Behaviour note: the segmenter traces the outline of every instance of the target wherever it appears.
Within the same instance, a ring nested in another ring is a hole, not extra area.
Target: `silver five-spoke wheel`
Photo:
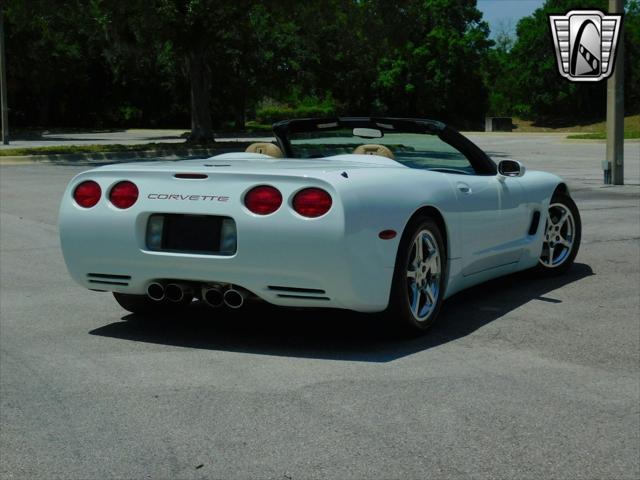
[[[447,270],[447,252],[443,235],[443,226],[427,216],[414,219],[408,224],[402,237],[398,249],[388,309],[389,315],[397,319],[397,324],[404,332],[414,335],[424,333],[437,319],[445,294]]]
[[[441,257],[436,239],[429,230],[421,230],[416,236],[411,249],[406,270],[407,282],[407,297],[411,312],[417,321],[423,322],[429,319],[436,307],[440,293]]]
[[[542,253],[539,261],[544,266],[548,268],[555,268],[564,264],[571,254],[576,236],[576,224],[573,214],[567,206],[561,203],[552,203],[549,208],[549,214],[545,229],[545,234]]]

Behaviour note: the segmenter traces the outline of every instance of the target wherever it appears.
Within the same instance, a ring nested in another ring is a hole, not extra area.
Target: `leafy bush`
[[[140,125],[140,122],[143,117],[143,111],[127,102],[120,105],[116,105],[109,111],[107,124],[114,126],[129,128]]]
[[[131,123],[138,120],[142,117],[142,111],[138,108],[129,104],[126,104],[119,107],[118,112],[119,120],[124,123]]]
[[[292,118],[329,117],[335,115],[337,109],[335,101],[331,98],[319,99],[316,97],[306,97],[300,101],[289,104],[276,102],[270,99],[265,100],[256,108],[256,121],[261,124],[270,124],[279,121]]]

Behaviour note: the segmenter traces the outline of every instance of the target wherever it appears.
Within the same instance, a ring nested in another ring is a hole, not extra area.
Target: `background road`
[[[17,138],[12,138],[8,145],[0,144],[0,150],[5,149],[42,147],[65,146],[111,145],[115,144],[130,145],[153,143],[185,143],[185,136],[191,131],[182,129],[115,129],[111,130],[98,130],[90,132],[51,132],[47,131],[31,132],[27,136],[18,134]],[[248,139],[252,141],[260,141],[264,138],[271,138],[271,133],[258,134],[225,134],[216,136],[217,141],[242,141]]]
[[[46,147],[69,145],[95,145],[118,144],[128,145],[148,143],[168,143],[185,142],[182,136],[190,131],[182,129],[114,129],[112,130],[98,130],[90,132],[51,132],[47,131],[33,132],[28,136],[18,134],[17,138],[12,138],[9,145],[0,145],[0,149]]]
[[[66,273],[57,238],[57,207],[68,180],[84,168],[76,165],[0,166],[0,478],[276,478],[280,479],[333,478],[596,478],[637,479],[640,475],[640,143],[626,143],[627,183],[624,187],[601,187],[600,161],[604,158],[604,143],[563,141],[554,135],[509,135],[474,136],[496,158],[521,158],[529,169],[547,169],[565,176],[582,211],[583,243],[574,268],[566,276],[546,281],[522,273],[468,290],[448,300],[439,322],[425,338],[408,341],[389,338],[382,319],[347,313],[269,310],[278,317],[267,320],[265,310],[247,310],[232,314],[195,307],[185,318],[166,320],[137,318],[120,309],[109,294],[88,292],[73,283]]]

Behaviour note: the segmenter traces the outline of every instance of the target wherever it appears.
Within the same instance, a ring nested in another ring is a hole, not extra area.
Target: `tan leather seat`
[[[254,143],[248,146],[245,152],[252,153],[257,153],[267,155],[276,158],[282,158],[283,154],[282,150],[276,145],[272,143],[264,142],[257,142],[259,143]]]
[[[396,159],[393,153],[387,146],[376,144],[365,144],[357,147],[353,152],[354,154],[375,155],[386,157],[392,160]]]

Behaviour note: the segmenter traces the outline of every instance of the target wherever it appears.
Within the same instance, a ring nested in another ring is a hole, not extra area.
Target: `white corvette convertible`
[[[273,125],[277,143],[255,143],[244,152],[223,154],[206,159],[111,165],[93,169],[74,177],[63,197],[59,220],[61,245],[70,275],[81,285],[91,290],[112,291],[120,305],[131,312],[164,312],[187,307],[195,298],[214,307],[240,308],[248,297],[278,305],[297,307],[330,307],[366,312],[388,311],[390,319],[420,333],[433,323],[444,300],[460,290],[498,276],[532,268],[548,275],[565,272],[573,262],[580,244],[581,226],[579,213],[565,183],[557,175],[527,170],[518,162],[504,159],[497,166],[481,149],[453,129],[437,121],[387,118],[335,118],[284,121]]]

